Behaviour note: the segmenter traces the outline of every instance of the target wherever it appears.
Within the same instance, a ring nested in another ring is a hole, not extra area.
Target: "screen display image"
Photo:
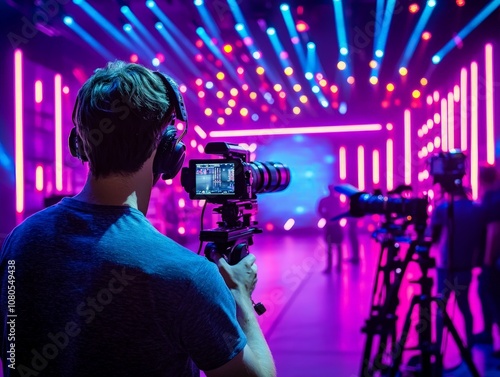
[[[196,164],[196,195],[233,195],[235,192],[235,163],[203,163],[201,164]]]

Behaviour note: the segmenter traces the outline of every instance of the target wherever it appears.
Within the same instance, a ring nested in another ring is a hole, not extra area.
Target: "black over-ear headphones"
[[[188,125],[188,118],[183,98],[175,81],[168,76],[158,71],[154,72],[162,81],[166,89],[166,94],[170,103],[166,118],[171,117],[169,124],[165,130],[158,145],[153,165],[153,172],[156,177],[161,176],[165,180],[174,178],[180,170],[185,158],[186,145],[180,141],[187,131]],[[69,135],[69,148],[72,155],[84,162],[89,161],[83,149],[83,143],[74,126]],[[183,132],[179,138],[177,138],[177,129],[174,125],[176,118],[186,123]],[[79,100],[76,101],[72,117],[74,123]]]

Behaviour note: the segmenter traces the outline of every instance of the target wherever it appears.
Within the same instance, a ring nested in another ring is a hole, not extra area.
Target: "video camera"
[[[253,244],[252,235],[256,233],[261,233],[262,229],[256,228],[257,222],[251,219],[257,212],[257,201],[256,194],[281,191],[287,188],[290,182],[290,170],[284,164],[276,162],[250,162],[250,152],[239,145],[223,142],[211,142],[206,145],[205,150],[206,154],[216,154],[223,157],[216,159],[195,159],[189,161],[189,167],[181,169],[181,184],[191,199],[202,199],[214,204],[222,204],[213,210],[223,218],[215,229],[204,230],[200,231],[200,242],[210,242],[205,249],[205,255],[212,260],[212,253],[216,252],[226,257],[229,264],[235,264],[248,254],[247,245]]]
[[[434,177],[434,183],[440,184],[444,191],[452,193],[462,188],[462,180],[466,173],[466,166],[465,162],[466,158],[465,154],[459,150],[454,149],[447,152],[441,152],[431,157],[429,160],[430,169],[429,174]]]
[[[181,183],[185,190],[189,193],[190,199],[204,199],[210,203],[223,204],[229,201],[245,201],[255,199],[255,194],[281,191],[288,187],[290,180],[290,170],[284,165],[277,162],[260,162],[256,161],[250,162],[249,151],[238,145],[224,142],[211,142],[206,145],[205,153],[221,155],[224,159],[202,159],[189,161],[189,168],[182,168]]]
[[[409,222],[415,224],[415,229],[422,237],[427,224],[428,214],[427,209],[428,205],[428,201],[427,197],[421,198],[406,198],[401,195],[402,192],[407,191],[408,186],[402,186],[399,190],[395,190],[393,193],[401,194],[396,197],[385,196],[380,193],[376,194],[371,194],[360,191],[352,185],[344,185],[334,186],[337,191],[349,197],[350,201],[349,215],[356,217],[361,217],[370,214],[379,214],[384,215],[389,218],[394,215],[398,217],[403,217]]]
[[[223,142],[211,142],[206,145],[205,153],[223,156],[218,159],[197,159],[189,161],[189,167],[181,169],[181,184],[191,199],[202,199],[209,203],[222,204],[213,211],[221,215],[222,220],[217,223],[219,227],[200,231],[200,250],[203,242],[208,242],[205,248],[205,255],[208,259],[213,261],[214,254],[219,254],[225,258],[229,264],[234,265],[249,254],[248,247],[253,244],[253,234],[263,232],[252,218],[257,212],[257,199],[256,194],[281,191],[287,188],[290,182],[290,170],[284,164],[276,162],[250,162],[250,152],[239,145]],[[259,315],[263,314],[266,310],[262,303],[254,304],[254,309]]]

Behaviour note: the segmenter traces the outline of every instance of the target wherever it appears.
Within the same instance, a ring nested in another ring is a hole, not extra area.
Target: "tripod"
[[[406,241],[402,236],[409,223],[405,223],[401,226],[395,224],[392,217],[388,215],[380,230],[373,234],[381,244],[378,267],[374,284],[370,315],[361,331],[367,334],[360,373],[361,376],[372,376],[378,371],[386,371],[390,364],[384,364],[384,355],[391,349],[396,349],[396,324],[397,320],[396,311],[399,304],[398,294],[406,268],[411,258],[411,254],[407,253],[405,260],[401,260],[399,255],[400,247],[398,240]],[[375,337],[379,337],[378,346],[375,356],[371,359],[373,345],[375,341]],[[382,240],[378,239],[379,233],[384,235]],[[390,337],[390,345],[388,340]]]
[[[442,358],[441,351],[432,341],[432,331],[431,302],[441,304],[441,298],[432,296],[433,279],[427,276],[429,269],[435,267],[435,260],[429,256],[431,241],[425,241],[423,235],[425,229],[419,228],[417,239],[412,241],[403,262],[394,264],[398,273],[394,275],[394,281],[385,288],[387,293],[384,302],[379,305],[372,305],[371,317],[367,321],[363,330],[367,335],[360,376],[374,376],[377,372],[393,377],[397,376],[402,362],[402,358],[411,325],[411,315],[415,307],[419,305],[419,320],[417,325],[418,339],[418,346],[411,349],[420,352],[420,376],[427,377],[442,376]],[[400,339],[396,342],[396,325],[397,317],[395,313],[399,303],[398,294],[404,274],[411,260],[417,262],[421,271],[421,277],[415,282],[421,286],[421,293],[413,297],[408,310]],[[460,351],[462,358],[466,363],[472,375],[479,377],[479,374],[473,362],[470,350],[465,348],[445,308],[443,308],[443,314],[444,325],[452,335]],[[380,337],[379,345],[375,356],[371,360],[371,349],[376,335]],[[389,244],[388,250],[396,251],[397,249]],[[387,341],[390,336],[392,344],[388,347]],[[385,264],[385,269],[391,265]]]
[[[413,297],[405,319],[401,337],[398,343],[398,349],[391,368],[389,376],[396,376],[402,361],[402,352],[408,336],[411,324],[411,315],[415,307],[419,305],[419,320],[417,325],[418,339],[418,345],[415,349],[421,352],[420,367],[420,375],[427,377],[436,376],[441,376],[443,370],[441,350],[432,343],[432,338],[431,303],[442,304],[441,297],[433,297],[431,292],[433,283],[433,279],[428,277],[428,273],[429,269],[435,267],[435,259],[429,256],[430,242],[415,242],[411,248],[416,254],[416,261],[420,267],[422,275],[418,280],[413,282],[421,285],[421,294]],[[473,362],[470,350],[464,346],[456,329],[444,306],[441,309],[445,326],[452,336],[459,349],[462,359],[467,365],[469,370],[474,377],[480,377],[479,373]]]

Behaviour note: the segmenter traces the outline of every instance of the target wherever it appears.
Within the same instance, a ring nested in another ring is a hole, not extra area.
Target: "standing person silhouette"
[[[481,272],[478,276],[478,294],[480,299],[484,326],[482,332],[474,335],[474,342],[478,344],[484,344],[493,345],[493,326],[494,320],[493,316],[496,311],[492,309],[490,295],[485,284],[485,280],[488,268],[485,264],[486,234],[486,224],[484,224],[483,242],[481,243],[476,263],[476,267],[481,267]],[[499,190],[498,183],[498,175],[495,167],[490,165],[480,166],[479,173],[479,195],[481,204],[483,208],[489,208],[496,195]]]
[[[332,221],[331,219],[341,213],[340,196],[335,190],[333,185],[328,185],[329,195],[320,200],[318,206],[317,211],[320,216],[326,220],[326,223],[324,227],[324,235],[327,246],[327,261],[324,273],[330,273],[332,269],[333,247],[335,245],[337,249],[337,270],[340,272],[342,260],[342,243],[344,235],[343,230],[338,220]]]

